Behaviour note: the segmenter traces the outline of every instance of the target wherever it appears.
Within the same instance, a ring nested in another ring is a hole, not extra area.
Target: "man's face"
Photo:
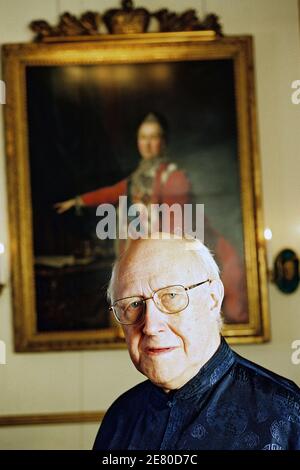
[[[143,159],[152,159],[157,157],[161,155],[163,151],[164,147],[164,139],[162,135],[162,130],[159,124],[154,122],[148,122],[142,123],[138,130],[137,138],[137,142],[138,148],[140,154]]]
[[[151,299],[146,301],[146,313],[142,323],[135,325],[127,325],[123,327],[131,359],[138,370],[148,377],[151,381],[166,390],[178,388],[192,378],[214,353],[219,345],[220,339],[216,316],[220,308],[224,288],[219,280],[211,283],[207,283],[188,291],[189,299],[189,304],[185,310],[175,314],[167,314],[160,311]],[[194,253],[185,250],[182,242],[161,240],[146,240],[135,243],[121,262],[115,274],[113,300],[138,295],[146,298],[150,296],[154,290],[171,285],[178,285],[189,286],[207,279],[207,275],[199,269],[199,261]]]

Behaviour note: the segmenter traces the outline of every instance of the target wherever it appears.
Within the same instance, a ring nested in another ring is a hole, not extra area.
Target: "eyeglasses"
[[[175,285],[162,288],[154,291],[150,297],[146,298],[139,296],[133,296],[120,299],[115,301],[108,309],[113,312],[115,317],[118,322],[124,325],[132,325],[137,324],[143,320],[146,309],[146,301],[152,299],[159,310],[164,313],[169,314],[174,314],[182,311],[189,305],[189,300],[188,291],[211,281],[212,280],[208,279],[202,282],[186,287],[179,285]]]

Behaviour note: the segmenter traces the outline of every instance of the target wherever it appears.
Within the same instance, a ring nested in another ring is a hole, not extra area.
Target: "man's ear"
[[[210,310],[215,312],[217,314],[219,313],[221,309],[221,305],[224,297],[224,288],[223,284],[221,280],[212,280],[210,284],[210,293],[211,303]]]

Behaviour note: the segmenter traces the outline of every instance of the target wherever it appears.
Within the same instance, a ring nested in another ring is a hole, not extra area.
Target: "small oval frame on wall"
[[[297,255],[293,250],[289,249],[283,249],[277,256],[274,263],[274,282],[280,291],[287,294],[291,294],[297,290],[299,283],[299,261]]]

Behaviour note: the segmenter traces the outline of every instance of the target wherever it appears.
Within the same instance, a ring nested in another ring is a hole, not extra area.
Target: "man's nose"
[[[146,301],[145,314],[143,328],[143,333],[149,336],[157,334],[165,330],[166,326],[166,314],[160,311],[156,305],[153,299],[149,299]]]

